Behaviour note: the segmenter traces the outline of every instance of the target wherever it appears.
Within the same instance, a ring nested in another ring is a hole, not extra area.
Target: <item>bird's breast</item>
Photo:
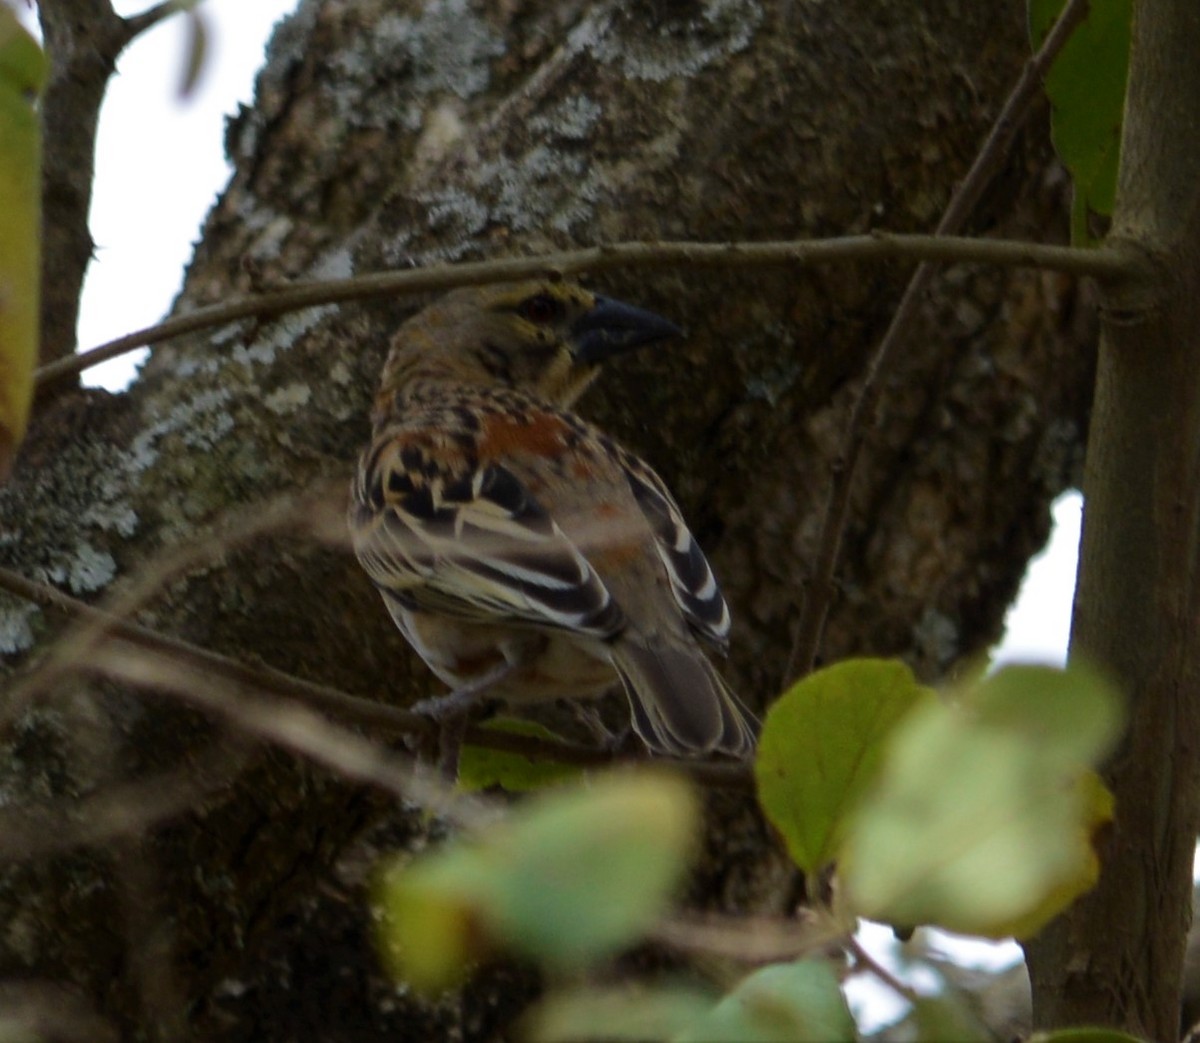
[[[468,621],[428,611],[413,611],[396,605],[392,615],[398,627],[429,668],[453,690],[494,671],[505,662],[514,664],[514,671],[490,689],[488,694],[514,704],[543,702],[561,698],[594,698],[616,686],[619,679],[609,660],[608,646],[600,640],[570,633]]]

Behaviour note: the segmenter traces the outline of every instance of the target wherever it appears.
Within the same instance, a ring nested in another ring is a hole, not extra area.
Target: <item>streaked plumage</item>
[[[598,696],[620,680],[630,700],[635,731],[653,749],[682,755],[717,750],[742,756],[754,743],[749,717],[699,649],[697,636],[724,650],[730,627],[728,608],[706,560],[664,484],[650,467],[568,409],[594,377],[604,357],[673,335],[676,328],[650,313],[595,296],[572,283],[538,282],[457,290],[412,318],[396,334],[373,411],[374,439],[360,460],[350,517],[355,549],[400,630],[435,673],[455,690],[503,672],[486,693],[513,703]]]

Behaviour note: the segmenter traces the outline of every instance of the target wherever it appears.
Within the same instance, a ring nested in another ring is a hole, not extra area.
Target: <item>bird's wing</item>
[[[621,452],[621,462],[632,493],[654,532],[656,549],[669,577],[672,593],[692,629],[722,650],[727,649],[731,622],[729,609],[705,555],[684,521],[681,511],[663,482],[649,466],[630,454]]]
[[[356,481],[351,521],[356,554],[376,585],[407,607],[437,611],[467,619],[557,627],[606,639],[625,627],[624,614],[590,564],[519,479],[500,464],[473,465],[464,458],[457,467],[447,464],[445,457],[397,436],[364,456]]]

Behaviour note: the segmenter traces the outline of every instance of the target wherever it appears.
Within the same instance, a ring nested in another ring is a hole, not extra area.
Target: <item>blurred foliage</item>
[[[575,967],[631,944],[653,924],[681,882],[694,849],[699,825],[699,804],[686,782],[653,772],[617,772],[529,799],[507,820],[476,838],[455,843],[411,861],[395,863],[384,871],[378,886],[383,951],[397,974],[420,989],[439,989],[459,979],[469,964],[503,948],[555,965]]]
[[[47,73],[44,53],[9,8],[0,3],[0,478],[7,476],[26,429],[33,392],[33,377],[38,357],[41,213],[41,139],[35,104]]]
[[[995,938],[1030,935],[1094,884],[1099,867],[1092,843],[1093,834],[1111,815],[1111,797],[1085,766],[1103,757],[1117,737],[1123,716],[1120,701],[1108,685],[1087,669],[1010,666],[940,701],[926,701],[914,710],[889,739],[878,786],[856,815],[841,855],[840,873],[851,908],[862,915],[899,925],[936,924],[952,930]]]
[[[846,942],[861,915],[900,925],[933,924],[988,937],[1030,934],[1092,884],[1098,871],[1093,836],[1112,815],[1111,798],[1089,767],[1110,750],[1122,725],[1122,702],[1104,680],[1088,669],[1009,666],[940,694],[919,684],[904,663],[863,658],[821,670],[787,691],[767,715],[754,771],[763,808],[802,870],[828,881],[831,904],[820,913],[834,927],[835,945],[819,945],[797,932],[797,960],[766,965],[736,980],[553,989],[524,1021],[531,1040],[633,1039],[794,1041],[856,1038],[857,1030],[839,984],[857,950]],[[593,968],[644,939],[678,894],[699,831],[699,804],[687,784],[663,771],[599,773],[526,798],[500,823],[429,853],[385,867],[378,885],[381,950],[396,975],[419,989],[436,990],[460,982],[475,964],[503,951],[537,960],[552,980]],[[866,961],[854,973],[879,973],[884,986],[900,988],[909,1008],[904,1024],[924,1040],[983,1040],[990,1037],[978,1007],[952,987],[933,997],[912,993]],[[475,757],[469,764],[470,785],[539,785],[550,780]]]

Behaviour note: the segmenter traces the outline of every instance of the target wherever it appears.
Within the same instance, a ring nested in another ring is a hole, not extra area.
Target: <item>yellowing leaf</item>
[[[423,992],[432,992],[461,982],[474,962],[483,958],[490,950],[490,941],[479,921],[479,894],[486,889],[486,881],[477,877],[482,868],[469,851],[455,850],[408,864],[393,864],[383,872],[376,890],[378,919],[377,942],[385,964],[393,975]]]
[[[27,425],[37,356],[39,317],[40,249],[40,133],[33,103],[45,77],[45,59],[39,47],[6,6],[0,4],[0,480],[7,477]]]
[[[913,706],[933,693],[919,685],[906,665],[896,660],[860,659],[835,664],[800,681],[772,706],[765,719],[755,766],[759,801],[768,818],[784,837],[792,857],[807,873],[815,873],[837,856],[848,817],[876,776],[884,743],[899,721]]]
[[[1048,923],[1074,902],[1080,896],[1093,888],[1099,879],[1100,862],[1095,850],[1095,839],[1098,833],[1112,821],[1114,806],[1113,795],[1094,772],[1087,771],[1076,782],[1083,805],[1083,821],[1074,823],[1077,860],[1074,872],[1049,889],[1043,900],[1021,916],[1007,923],[997,921],[992,932],[992,937],[1028,938],[1034,936]]]
[[[1005,677],[989,678],[954,702],[924,704],[902,723],[890,744],[876,789],[864,803],[851,828],[840,870],[850,906],[859,914],[899,924],[935,923],[951,930],[994,937],[1030,934],[1095,883],[1097,865],[1090,837],[1111,812],[1110,798],[1097,779],[1084,777],[1082,761],[1098,759],[1116,737],[1118,700],[1091,672],[1018,669]]]

